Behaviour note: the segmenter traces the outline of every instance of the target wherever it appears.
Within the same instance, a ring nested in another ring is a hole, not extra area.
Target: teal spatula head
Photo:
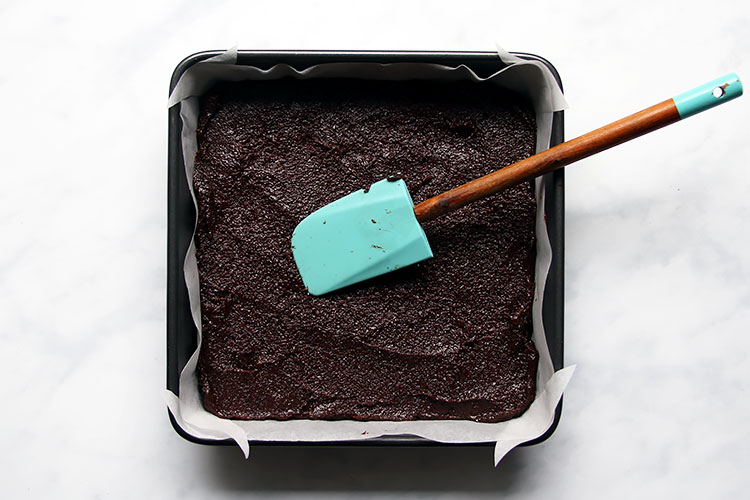
[[[412,199],[403,180],[383,180],[373,184],[368,190],[359,190],[321,208],[307,217],[295,228],[291,241],[294,258],[304,283],[310,294],[320,295],[400,268],[433,257],[432,252],[424,232],[416,218]]]

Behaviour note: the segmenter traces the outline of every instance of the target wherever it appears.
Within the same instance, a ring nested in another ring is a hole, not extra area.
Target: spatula
[[[420,223],[430,220],[506,188],[537,177],[740,96],[743,91],[739,77],[732,73],[610,124],[426,200],[414,206],[406,185],[401,179],[384,179],[373,184],[367,189],[356,191],[321,208],[304,219],[295,229],[291,240],[293,255],[304,284],[312,295],[321,295],[378,276],[432,257],[432,251]]]

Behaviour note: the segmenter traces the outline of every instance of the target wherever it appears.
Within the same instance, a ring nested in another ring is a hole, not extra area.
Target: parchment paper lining
[[[495,442],[495,464],[513,447],[542,435],[552,423],[556,406],[572,374],[574,366],[554,372],[542,325],[542,297],[551,259],[551,250],[544,220],[544,185],[538,178],[536,185],[538,208],[536,225],[537,239],[536,288],[533,307],[533,340],[540,354],[536,397],[530,408],[522,416],[509,421],[491,424],[466,421],[361,422],[355,421],[289,420],[246,421],[222,419],[206,411],[202,406],[197,382],[196,367],[201,340],[201,321],[198,272],[193,239],[187,252],[184,268],[192,315],[198,331],[198,349],[190,358],[180,376],[179,397],[167,390],[166,403],[179,425],[188,433],[198,438],[213,440],[233,439],[249,455],[248,441],[314,441],[362,440],[381,436],[412,435],[436,441],[454,443]],[[420,63],[341,63],[319,64],[300,71],[286,64],[280,64],[266,70],[250,66],[237,65],[237,49],[232,49],[217,56],[196,64],[185,72],[170,96],[169,105],[180,105],[183,153],[189,188],[197,207],[192,185],[194,158],[197,150],[196,131],[199,112],[199,97],[219,81],[270,80],[286,77],[303,78],[342,77],[387,80],[427,79],[449,81],[467,80],[489,82],[524,95],[535,105],[537,125],[537,153],[549,147],[553,112],[566,107],[564,98],[549,70],[542,63],[522,60],[502,51],[497,54],[509,66],[487,78],[480,77],[464,65],[454,67]]]

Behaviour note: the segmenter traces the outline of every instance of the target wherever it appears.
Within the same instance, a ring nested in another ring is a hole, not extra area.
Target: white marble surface
[[[184,55],[210,48],[303,49],[419,49],[492,50],[496,41],[509,50],[534,52],[550,59],[561,73],[571,107],[566,116],[566,135],[574,136],[731,70],[750,81],[750,4],[741,1],[709,2],[535,2],[374,2],[359,6],[352,2],[214,2],[207,4],[171,2],[35,2],[6,0],[0,4],[0,41],[4,51],[0,71],[2,167],[0,186],[0,398],[3,402],[0,438],[1,498],[214,498],[255,496],[338,497],[382,497],[657,498],[746,497],[745,469],[750,465],[750,377],[743,365],[750,357],[750,234],[746,220],[750,182],[750,145],[746,128],[750,96],[567,168],[566,308],[566,363],[578,365],[556,434],[542,445],[516,450],[494,469],[491,448],[363,449],[254,448],[247,462],[236,448],[207,448],[185,442],[171,430],[162,399],[165,374],[166,102],[170,72]]]

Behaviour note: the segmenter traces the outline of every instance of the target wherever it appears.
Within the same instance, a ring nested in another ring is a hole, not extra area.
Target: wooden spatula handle
[[[501,190],[545,174],[602,151],[680,120],[680,115],[673,99],[669,99],[644,110],[588,133],[467,183],[417,204],[414,208],[417,219],[421,222],[427,221],[454,210],[479,199],[489,196]]]

